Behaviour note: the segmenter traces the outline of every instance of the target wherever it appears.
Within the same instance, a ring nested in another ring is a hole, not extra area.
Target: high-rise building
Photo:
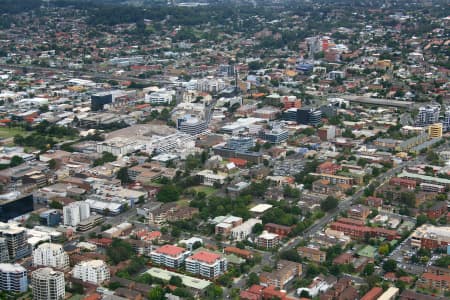
[[[0,291],[9,291],[18,293],[22,293],[28,290],[27,270],[19,264],[2,263],[0,266]]]
[[[31,275],[31,283],[33,295],[33,300],[60,300],[64,299],[65,295],[65,285],[64,274],[63,272],[55,271],[49,267],[35,270]]]
[[[34,250],[33,255],[33,264],[36,266],[42,266],[51,267],[62,270],[69,267],[69,258],[67,254],[63,249],[62,245],[51,243],[45,243],[40,245]]]
[[[73,277],[81,280],[84,282],[89,282],[95,284],[99,284],[110,279],[110,273],[109,269],[107,265],[104,261],[100,260],[91,260],[89,261],[82,261],[76,265],[73,269],[72,274]]]
[[[69,205],[63,207],[63,213],[64,225],[69,226],[75,227],[81,221],[87,219],[90,215],[90,209],[89,204],[83,201],[77,201],[79,202],[74,202],[69,204]]]
[[[439,119],[440,110],[441,108],[439,104],[434,104],[432,105],[428,105],[424,107],[420,107],[416,118],[416,125],[422,127],[436,123],[438,123]]]
[[[450,131],[450,108],[447,108],[444,114],[443,125],[443,129],[445,132]]]
[[[319,124],[321,122],[322,114],[321,110],[312,108],[303,108],[297,109],[293,108],[295,109],[289,109],[284,112],[282,116],[282,119],[286,121],[294,121],[298,124],[310,125],[315,126]]]
[[[9,254],[6,239],[4,238],[0,238],[0,263],[4,263],[9,262]]]
[[[177,121],[177,126],[179,131],[192,135],[196,135],[206,131],[206,130],[208,126],[205,120],[202,120],[194,116],[189,115],[185,115],[183,118],[179,118]]]
[[[27,242],[25,235],[25,229],[20,227],[4,223],[0,223],[0,237],[3,237],[6,241],[9,257],[11,261],[22,258],[31,254],[31,250],[30,246]]]

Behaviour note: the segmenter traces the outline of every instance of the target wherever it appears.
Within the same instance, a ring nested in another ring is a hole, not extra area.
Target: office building
[[[9,262],[9,254],[6,239],[4,238],[0,238],[0,263],[4,263]]]
[[[42,268],[36,270],[32,272],[31,277],[31,284],[33,296],[33,300],[60,300],[64,299],[65,295],[65,281],[63,272],[55,271],[50,268]]]
[[[198,275],[202,277],[213,279],[225,273],[227,269],[227,259],[223,258],[218,254],[205,251],[200,251],[187,258],[185,262],[186,264],[186,271]]]
[[[293,121],[299,124],[315,126],[319,124],[321,121],[322,114],[321,110],[312,108],[302,108],[298,109],[292,108],[294,109],[289,109],[285,111],[282,115],[282,119],[286,121]]]
[[[63,211],[64,225],[69,226],[76,227],[79,222],[86,219],[90,216],[90,208],[89,204],[83,201],[77,201],[79,202],[74,202],[69,204],[69,205],[63,207]]]
[[[186,258],[190,252],[181,247],[170,245],[165,245],[151,252],[151,258],[153,263],[175,269],[181,267],[184,263]]]
[[[440,110],[441,108],[439,104],[435,104],[433,105],[428,105],[424,107],[420,107],[416,118],[416,126],[424,127],[433,124],[438,123],[439,119]]]
[[[29,194],[27,195],[23,195],[19,192],[14,191],[9,193],[0,195],[0,222],[6,222],[9,220],[33,211],[33,195]]]
[[[260,138],[272,144],[279,144],[285,142],[288,138],[288,131],[280,128],[273,128],[275,129],[264,131],[264,130],[260,132]]]
[[[98,111],[103,110],[108,106],[112,105],[117,106],[115,105],[120,105],[127,102],[129,99],[129,95],[127,92],[119,90],[112,90],[114,91],[99,92],[101,93],[93,94],[91,97],[91,110],[94,111]]]
[[[44,212],[39,215],[40,219],[40,224],[46,226],[54,227],[60,224],[62,220],[60,211],[55,210],[49,210]]]
[[[433,123],[435,124],[431,124],[428,128],[428,136],[430,139],[437,138],[441,138],[443,133],[443,124],[441,123]]]
[[[177,127],[179,131],[192,135],[197,135],[205,131],[207,131],[206,130],[208,126],[207,122],[196,117],[189,115],[184,116],[184,117],[177,120]]]
[[[145,102],[155,105],[161,105],[170,104],[173,100],[175,95],[175,91],[169,91],[162,89],[161,90],[150,93],[145,95]]]
[[[255,141],[252,137],[240,136],[234,136],[227,141],[225,148],[237,151],[241,151],[244,152],[255,146]]]
[[[0,291],[5,291],[18,293],[22,293],[27,291],[28,287],[27,270],[25,268],[18,264],[0,263]]]
[[[72,272],[72,275],[74,278],[82,280],[83,282],[87,282],[98,285],[110,279],[110,273],[109,269],[107,265],[104,261],[100,260],[92,260],[88,261],[82,261],[75,266]]]
[[[33,266],[39,266],[52,267],[54,268],[63,270],[69,267],[69,257],[60,244],[49,243],[45,243],[40,245],[34,250],[33,255]]]
[[[24,228],[9,224],[4,223],[0,223],[0,237],[5,239],[8,251],[10,262],[27,256],[31,254],[31,248],[27,241],[26,236],[26,232]]]

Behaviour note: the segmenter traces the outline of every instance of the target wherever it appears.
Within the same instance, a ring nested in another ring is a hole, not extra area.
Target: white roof
[[[273,207],[273,205],[267,204],[259,204],[250,209],[250,212],[258,213],[262,213],[269,209]]]

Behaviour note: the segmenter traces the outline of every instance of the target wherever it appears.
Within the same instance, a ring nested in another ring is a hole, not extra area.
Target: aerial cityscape
[[[379,0],[184,0],[0,0],[0,300],[164,300],[220,299],[265,300],[450,300],[450,4],[449,0],[397,1]]]

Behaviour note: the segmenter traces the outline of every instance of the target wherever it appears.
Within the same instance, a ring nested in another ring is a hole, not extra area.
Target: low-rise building
[[[266,286],[273,286],[282,289],[293,279],[296,277],[301,276],[302,272],[302,265],[298,263],[290,261],[284,260],[280,260],[276,266],[276,270],[270,273],[266,272],[261,273],[260,278],[261,285]]]
[[[278,234],[272,233],[265,231],[263,231],[263,233],[257,237],[256,244],[260,247],[266,249],[270,249],[278,247],[280,241],[280,237]]]
[[[321,249],[310,247],[298,247],[297,251],[300,257],[308,259],[308,260],[316,262],[321,263],[326,261],[326,252],[319,250]]]
[[[446,247],[450,244],[450,227],[444,226],[439,227],[433,225],[425,224],[418,228],[417,228],[411,236],[411,245],[414,247],[430,249],[435,249],[439,248]]]
[[[249,219],[243,223],[231,229],[231,236],[234,240],[241,241],[246,239],[252,232],[253,227],[257,224],[262,224],[262,221],[259,219],[258,219],[253,218]]]

